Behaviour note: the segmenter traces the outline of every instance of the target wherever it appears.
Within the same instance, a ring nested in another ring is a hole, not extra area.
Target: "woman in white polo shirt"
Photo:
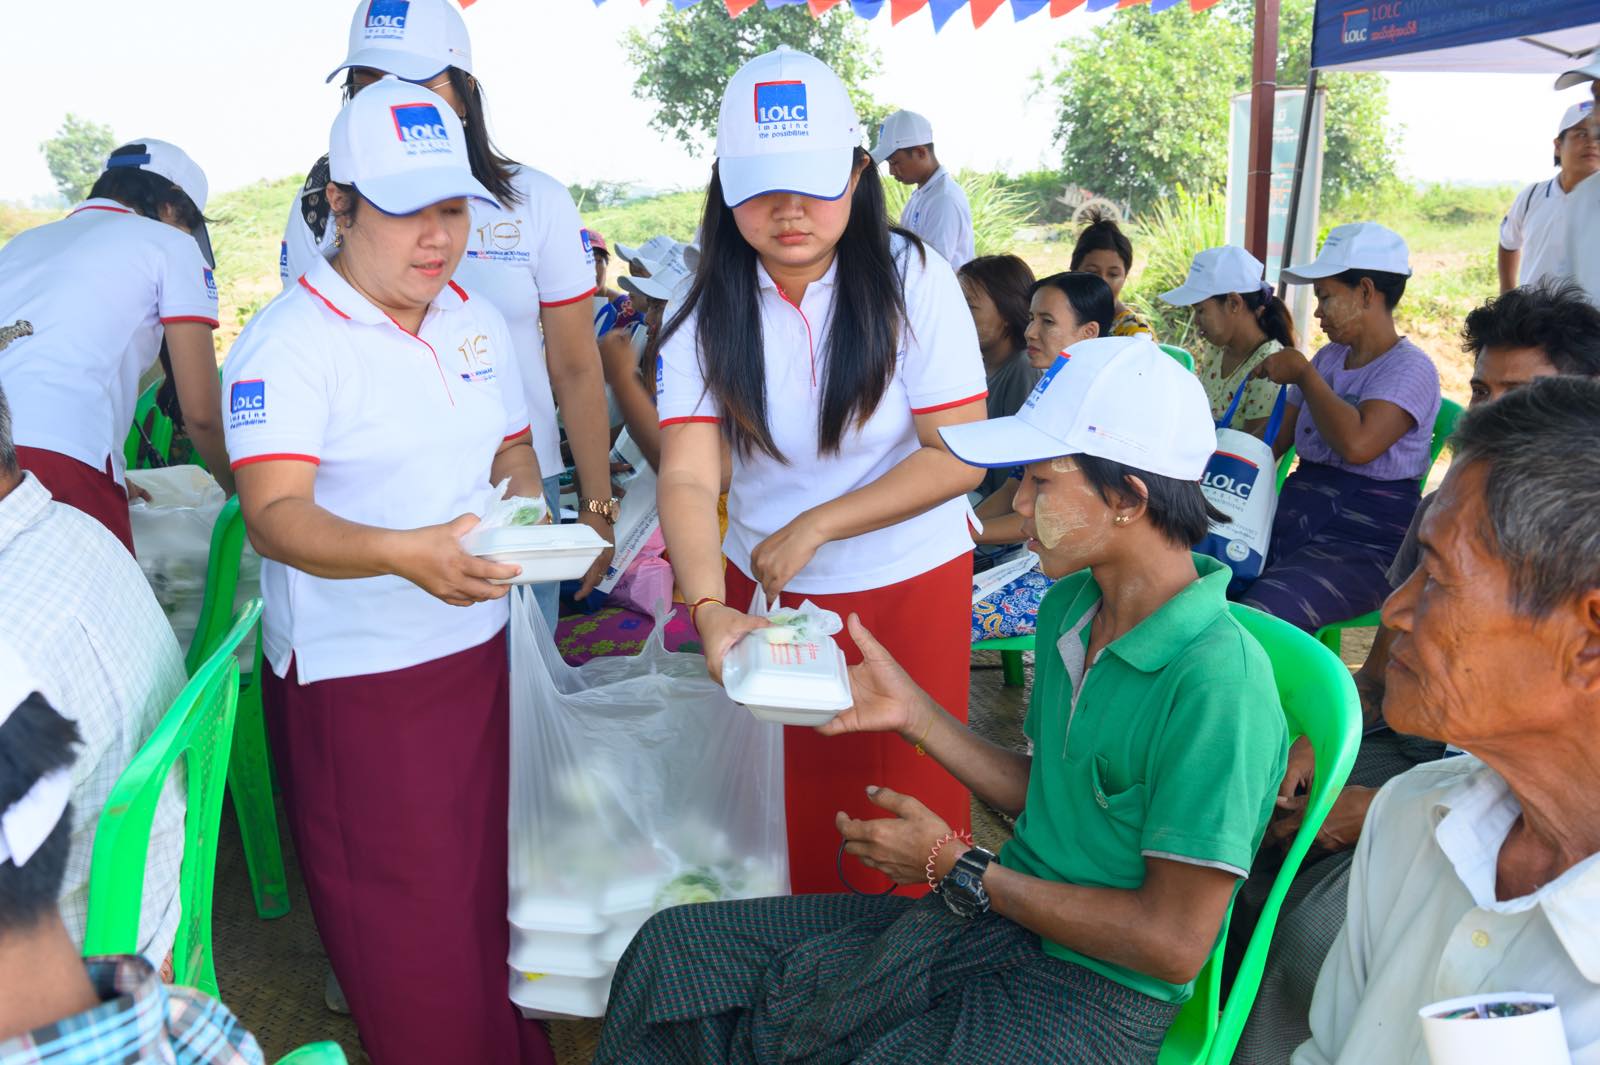
[[[217,326],[217,293],[203,214],[208,184],[201,169],[180,150],[167,142],[145,139],[116,148],[86,200],[63,219],[19,234],[0,250],[0,329],[26,321],[29,333],[0,352],[0,382],[9,397],[20,464],[42,482],[55,499],[91,514],[133,551],[123,467],[123,443],[133,419],[140,377],[156,360],[165,338],[186,432],[225,488],[232,489],[222,431],[212,332]]]
[[[534,428],[533,443],[552,507],[558,498],[562,459],[555,410],[559,404],[577,475],[579,519],[611,542],[618,508],[611,494],[609,421],[590,298],[595,290],[595,268],[578,213],[564,185],[547,174],[504,157],[490,140],[481,84],[473,73],[470,41],[462,15],[449,0],[360,0],[352,16],[347,57],[328,77],[343,74],[346,101],[386,74],[417,83],[439,94],[463,122],[474,176],[499,202],[472,201],[467,247],[454,279],[495,306],[507,320],[522,374],[525,398]],[[291,287],[318,257],[331,259],[339,252],[325,191],[328,176],[326,156],[314,164],[289,217],[279,262],[284,287]],[[532,589],[554,630],[558,586],[547,582]],[[590,569],[580,593],[587,594],[606,572],[612,554],[607,550]]]
[[[723,99],[717,152],[702,223],[699,264],[693,286],[669,311],[658,370],[663,451],[657,499],[674,569],[699,629],[713,676],[733,643],[763,622],[746,614],[759,581],[769,596],[860,614],[926,690],[965,713],[972,545],[964,496],[982,477],[945,451],[937,428],[985,417],[985,375],[973,323],[952,270],[907,233],[889,230],[879,178],[860,142],[859,123],[838,76],[811,56],[781,48],[747,63],[730,82]],[[788,728],[784,736],[792,885],[797,892],[838,891],[836,811],[870,816],[866,786],[881,783],[917,793],[954,826],[969,823],[967,791],[895,737],[853,736],[828,741],[810,729]],[[717,506],[725,461],[731,462],[726,543],[719,544]],[[886,886],[886,878],[852,864],[851,883]],[[855,646],[840,636],[847,656],[859,661]]]
[[[331,131],[329,198],[342,251],[331,263],[316,259],[303,277],[251,321],[227,360],[228,431],[246,524],[263,557],[264,702],[292,833],[323,942],[375,1065],[453,1061],[550,1062],[549,1046],[537,1026],[519,1019],[505,996],[509,707],[505,587],[488,583],[518,570],[468,556],[459,544],[490,486],[510,477],[512,494],[533,495],[541,489],[511,336],[499,311],[449,279],[469,240],[468,198],[490,195],[471,175],[462,128],[443,98],[413,84],[385,78],[346,105]]]

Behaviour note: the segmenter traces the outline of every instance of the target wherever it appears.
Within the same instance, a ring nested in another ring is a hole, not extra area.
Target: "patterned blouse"
[[[1247,389],[1229,427],[1237,427],[1252,420],[1270,417],[1280,386],[1264,378],[1250,380],[1250,375],[1267,357],[1281,349],[1283,344],[1268,338],[1225,378],[1220,374],[1224,353],[1218,349],[1212,349],[1196,371],[1210,402],[1213,419],[1220,420],[1241,384]]]
[[[1155,337],[1152,327],[1134,311],[1130,308],[1126,308],[1114,317],[1110,335],[1119,337],[1140,336],[1145,336],[1154,341]]]

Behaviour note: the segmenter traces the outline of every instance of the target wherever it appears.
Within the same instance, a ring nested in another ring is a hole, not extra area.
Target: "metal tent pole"
[[[1306,87],[1290,194],[1289,207],[1277,292],[1281,299],[1284,295],[1288,286],[1282,277],[1282,271],[1291,265],[1304,182],[1304,173],[1314,113],[1318,83],[1318,70],[1313,67],[1310,71]]]
[[[1280,0],[1255,0],[1255,7],[1250,134],[1247,165],[1247,199],[1245,225],[1246,248],[1259,259],[1265,260],[1267,251],[1272,153],[1272,141],[1279,27]]]

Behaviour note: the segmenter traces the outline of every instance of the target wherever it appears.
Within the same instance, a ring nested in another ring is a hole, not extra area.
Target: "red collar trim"
[[[332,311],[341,318],[349,320],[351,316],[340,309],[310,283],[305,275],[301,275],[298,283],[314,296],[321,301]]]
[[[112,213],[133,214],[134,212],[128,208],[97,205],[87,205],[78,208],[71,212],[68,217],[74,216],[85,211],[103,211]]]

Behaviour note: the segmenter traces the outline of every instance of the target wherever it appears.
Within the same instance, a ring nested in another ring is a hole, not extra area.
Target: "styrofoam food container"
[[[615,965],[620,959],[641,929],[645,919],[615,922],[594,944],[593,949],[598,960],[605,964]]]
[[[523,971],[584,973],[606,963],[600,951],[608,926],[602,925],[580,931],[540,929],[526,929],[512,925],[508,961],[513,967]]]
[[[524,971],[512,967],[509,974],[509,998],[525,1015],[541,1019],[552,1017],[596,1018],[603,1016],[609,997],[613,972],[608,966],[598,976],[578,977]]]
[[[560,525],[510,526],[471,531],[462,537],[462,547],[469,553],[494,562],[520,565],[523,570],[518,577],[507,580],[492,580],[497,584],[524,584],[553,582],[582,578],[608,545],[590,526],[578,523]]]
[[[599,933],[607,926],[592,903],[566,898],[517,894],[511,902],[508,915],[511,924],[528,930],[585,933]]]
[[[747,707],[758,719],[785,724],[817,726],[823,724],[853,704],[844,653],[829,636],[813,641],[771,644],[759,631],[745,635],[729,652],[723,662],[723,684],[729,697]]]
[[[1502,1065],[1508,1061],[1522,1065],[1570,1065],[1572,1059],[1566,1040],[1561,1012],[1552,995],[1514,991],[1471,995],[1433,1003],[1419,1010],[1425,1045],[1432,1065]],[[1536,1012],[1511,1017],[1446,1019],[1443,1015],[1463,1008],[1500,1003],[1528,1004],[1537,1007]]]
[[[630,878],[612,882],[601,892],[597,907],[598,912],[608,926],[629,925],[636,931],[655,911],[655,898],[669,878],[657,875]]]

